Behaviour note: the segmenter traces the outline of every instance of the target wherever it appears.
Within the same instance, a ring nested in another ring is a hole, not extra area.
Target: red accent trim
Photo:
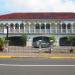
[[[14,19],[75,19],[75,13],[63,12],[54,12],[56,13],[52,12],[54,13],[14,13],[2,15],[0,15],[0,20]]]

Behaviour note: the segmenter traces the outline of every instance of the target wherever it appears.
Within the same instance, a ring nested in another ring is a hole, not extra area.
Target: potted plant
[[[6,43],[6,42],[5,38],[0,38],[0,51],[3,51],[4,47],[4,46]]]
[[[3,51],[4,47],[3,49],[4,45],[4,41],[1,37],[0,39],[0,51]]]

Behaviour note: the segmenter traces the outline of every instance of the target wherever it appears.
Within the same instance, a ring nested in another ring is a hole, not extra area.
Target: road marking
[[[0,66],[4,66],[17,67],[75,67],[75,65],[22,65],[10,64],[0,64]]]

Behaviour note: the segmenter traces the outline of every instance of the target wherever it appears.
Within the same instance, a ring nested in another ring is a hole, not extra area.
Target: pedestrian
[[[71,48],[70,51],[70,53],[73,53],[73,48]]]

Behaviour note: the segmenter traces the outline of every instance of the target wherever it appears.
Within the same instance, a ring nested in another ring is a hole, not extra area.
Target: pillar
[[[66,33],[68,33],[67,26],[67,22],[66,25]]]
[[[25,32],[26,26],[25,28],[26,23],[24,23],[24,34]]]
[[[15,32],[15,23],[14,25],[14,34]]]
[[[40,29],[40,34],[41,32],[41,23],[39,23]]]
[[[29,34],[30,32],[30,25],[31,23],[29,21],[28,25],[29,23]]]
[[[20,23],[19,25],[19,33],[20,31]]]
[[[62,22],[61,24],[61,34],[62,32]]]
[[[34,23],[34,33],[36,33],[35,28],[36,23]]]
[[[45,25],[45,34],[46,32],[46,23],[44,23]]]
[[[55,23],[55,33],[57,33],[57,23]]]
[[[71,31],[73,34],[73,24],[71,24]]]

